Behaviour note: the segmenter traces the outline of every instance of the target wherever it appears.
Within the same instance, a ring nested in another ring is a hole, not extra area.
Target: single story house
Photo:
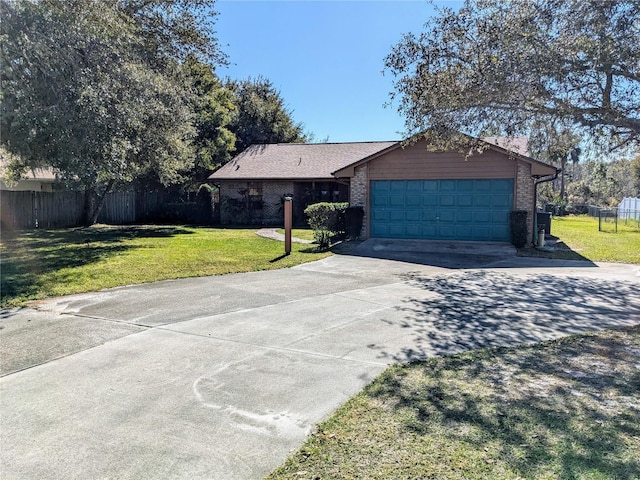
[[[490,241],[510,241],[509,213],[513,210],[527,210],[529,222],[529,241],[533,239],[536,186],[540,181],[550,180],[558,174],[558,169],[527,156],[526,139],[504,139],[496,137],[483,139],[486,149],[467,157],[456,151],[431,151],[423,139],[407,146],[401,141],[338,143],[253,145],[209,176],[209,181],[219,186],[222,223],[243,223],[282,224],[282,196],[293,194],[294,223],[304,222],[303,210],[309,204],[321,201],[347,201],[353,206],[362,206],[366,212],[361,237]]]
[[[5,171],[8,161],[0,150],[0,190],[19,191],[33,191],[52,192],[54,189],[54,184],[57,179],[52,169],[46,168],[32,170],[28,171],[24,178],[15,183],[5,183]]]

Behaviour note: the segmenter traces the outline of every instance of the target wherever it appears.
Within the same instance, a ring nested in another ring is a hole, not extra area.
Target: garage
[[[381,238],[494,241],[510,241],[509,221],[509,214],[513,207],[513,179],[426,179],[424,180],[373,180],[370,185],[371,236]]]

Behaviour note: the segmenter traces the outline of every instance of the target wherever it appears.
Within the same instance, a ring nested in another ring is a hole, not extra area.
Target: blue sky
[[[219,40],[231,63],[230,67],[221,67],[217,71],[220,76],[241,79],[260,76],[268,78],[280,91],[295,120],[303,123],[306,131],[313,133],[317,142],[327,138],[331,142],[387,140],[400,139],[405,124],[397,112],[397,103],[385,109],[384,104],[390,100],[389,93],[392,89],[392,77],[388,72],[383,76],[384,58],[400,40],[403,33],[421,31],[425,22],[435,11],[426,0],[402,1],[255,1],[221,0],[215,4],[218,12],[216,27]],[[456,8],[460,2],[437,2]]]

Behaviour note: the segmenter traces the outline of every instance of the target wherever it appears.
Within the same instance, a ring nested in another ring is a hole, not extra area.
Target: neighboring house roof
[[[208,179],[215,180],[283,179],[333,179],[332,172],[340,169],[399,143],[394,141],[382,142],[325,143],[311,144],[279,144],[253,145],[212,174]]]
[[[43,182],[47,182],[51,183],[56,180],[56,176],[52,168],[39,168],[37,169],[29,170],[24,174],[23,179],[28,180],[37,180]],[[4,178],[9,161],[4,151],[0,148],[0,178]]]

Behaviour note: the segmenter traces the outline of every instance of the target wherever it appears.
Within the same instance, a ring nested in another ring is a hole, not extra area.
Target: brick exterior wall
[[[284,225],[282,196],[286,194],[294,194],[294,189],[293,182],[281,181],[277,182],[262,182],[263,212],[262,223],[265,225],[282,226]]]
[[[530,164],[518,162],[516,173],[516,181],[515,210],[525,210],[528,212],[527,217],[528,231],[527,236],[529,244],[533,241],[533,222],[535,209],[534,200],[534,189],[535,187],[534,180],[531,176],[531,166]]]
[[[220,220],[222,224],[232,224],[245,223],[244,219],[239,219],[235,216],[229,210],[224,208],[224,204],[225,198],[229,198],[242,201],[243,197],[240,191],[248,189],[250,184],[257,186],[261,189],[263,206],[261,210],[257,210],[252,212],[250,223],[265,225],[283,225],[283,214],[281,206],[281,199],[284,194],[293,194],[293,181],[257,182],[220,181],[220,199],[221,203],[220,214]]]
[[[363,220],[363,226],[359,236],[362,238],[367,238],[367,234],[368,230],[367,225],[368,197],[367,199],[368,189],[368,164],[363,165],[355,168],[354,175],[350,180],[350,198],[349,200],[350,206],[360,206],[364,207],[365,213]]]

